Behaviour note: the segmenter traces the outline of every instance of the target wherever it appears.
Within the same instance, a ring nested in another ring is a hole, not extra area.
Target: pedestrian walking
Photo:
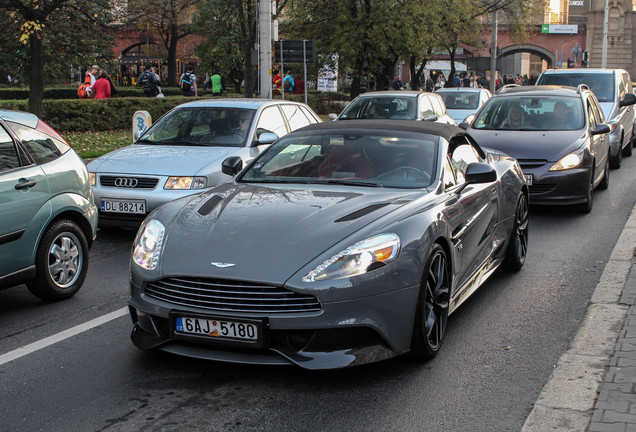
[[[194,66],[188,66],[186,72],[182,74],[179,83],[179,87],[181,88],[183,96],[198,96],[196,79],[196,75],[194,73]]]
[[[105,99],[111,97],[111,83],[108,76],[107,72],[104,70],[99,70],[98,77],[92,87],[95,99]]]
[[[222,78],[218,70],[216,70],[214,74],[210,77],[212,92],[213,96],[221,96],[222,94],[223,89],[222,84]]]

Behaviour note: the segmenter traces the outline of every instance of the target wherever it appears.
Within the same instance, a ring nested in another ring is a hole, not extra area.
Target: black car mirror
[[[258,140],[253,144],[256,145],[267,145],[271,144],[277,140],[279,139],[278,135],[274,133],[264,132],[259,135]]]
[[[611,130],[609,125],[605,124],[599,124],[590,132],[592,136],[593,135],[605,134],[610,133]]]
[[[243,167],[243,163],[242,159],[238,156],[232,156],[225,159],[222,163],[222,172],[227,175],[234,176],[241,171]]]
[[[482,183],[486,183],[493,182],[497,180],[497,175],[495,170],[490,164],[484,163],[479,163],[475,162],[468,165],[465,175],[466,183],[471,184]]]
[[[636,104],[636,95],[633,93],[627,93],[624,99],[620,101],[620,106],[627,106]]]
[[[469,126],[469,123],[465,121],[464,121],[460,123],[459,122],[458,127],[459,127],[465,130],[467,130]]]

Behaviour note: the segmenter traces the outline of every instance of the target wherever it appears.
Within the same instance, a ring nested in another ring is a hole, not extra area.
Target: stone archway
[[[549,67],[555,67],[556,63],[556,59],[555,54],[546,49],[542,47],[537,45],[527,44],[519,44],[517,45],[512,45],[501,49],[501,55],[503,56],[510,55],[518,53],[529,53],[537,55],[548,63]]]

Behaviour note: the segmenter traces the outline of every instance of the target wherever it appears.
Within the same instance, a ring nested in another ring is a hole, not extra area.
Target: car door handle
[[[34,180],[20,179],[18,183],[15,185],[15,189],[20,190],[29,188],[34,186],[38,183]]]

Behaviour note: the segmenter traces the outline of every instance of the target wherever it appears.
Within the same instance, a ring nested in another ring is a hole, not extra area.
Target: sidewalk
[[[635,254],[636,244],[636,206],[630,215],[594,292],[580,327],[568,349],[561,357],[553,373],[537,400],[523,427],[522,432],[571,431],[610,432],[636,432],[636,266],[632,267],[636,262]]]

